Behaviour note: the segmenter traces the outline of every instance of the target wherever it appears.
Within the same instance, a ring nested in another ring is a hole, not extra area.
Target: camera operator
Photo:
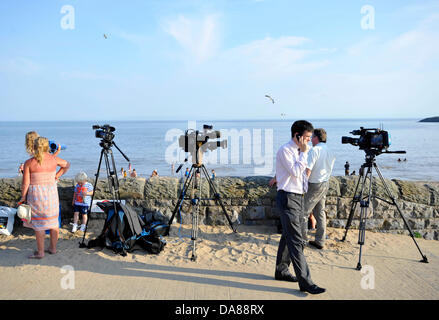
[[[282,227],[282,235],[280,239],[276,260],[275,279],[280,280],[294,282],[298,282],[300,290],[313,294],[317,294],[325,292],[326,290],[317,286],[312,282],[309,268],[303,253],[305,242],[303,237],[303,233],[306,228],[304,213],[304,194],[307,190],[307,178],[306,174],[307,160],[309,148],[308,143],[311,139],[313,128],[312,124],[304,120],[300,120],[293,123],[291,130],[291,140],[279,148],[276,157],[276,178],[277,188],[276,205],[280,213],[280,219]],[[289,266],[292,261],[293,267],[297,278],[292,275],[289,270]]]
[[[315,241],[309,241],[309,244],[319,249],[323,249],[324,244],[326,237],[326,215],[324,210],[326,197],[329,187],[329,181],[335,161],[335,157],[326,144],[327,135],[325,129],[319,128],[314,130],[312,140],[313,147],[308,154],[308,165],[306,171],[308,178],[308,190],[305,195],[304,202],[305,213],[309,215],[312,211],[317,223],[317,228],[315,236]]]

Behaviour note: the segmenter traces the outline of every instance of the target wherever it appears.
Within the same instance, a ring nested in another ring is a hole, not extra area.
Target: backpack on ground
[[[131,206],[122,204],[116,201],[116,206],[117,212],[114,211],[114,202],[98,202],[97,204],[107,215],[102,232],[96,239],[89,241],[88,248],[99,246],[113,249],[114,252],[126,256],[127,252],[132,250],[136,242],[137,238],[143,231],[144,224],[139,216]]]
[[[168,225],[160,221],[150,220],[143,220],[144,226],[142,232],[138,237],[136,243],[143,249],[149,252],[149,253],[158,254],[163,250],[166,244],[166,240],[164,238],[169,227]]]
[[[166,244],[166,242],[162,236],[158,236],[158,237],[152,234],[145,228],[141,235],[137,238],[136,243],[137,244],[143,249],[150,253],[155,254],[159,254],[164,248]]]
[[[157,254],[164,250],[167,241],[163,238],[169,226],[159,221],[153,221],[146,224],[131,206],[116,202],[117,213],[115,213],[114,206],[114,202],[98,202],[97,204],[107,215],[102,232],[96,239],[90,240],[87,246],[88,248],[97,247],[105,247],[111,249],[116,253],[126,256],[127,252],[132,252],[137,245],[148,252],[153,254]]]

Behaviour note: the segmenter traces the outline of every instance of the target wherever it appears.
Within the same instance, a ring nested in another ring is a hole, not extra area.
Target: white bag
[[[3,206],[0,206],[0,234],[6,235],[10,235],[12,234],[15,216],[17,209]]]

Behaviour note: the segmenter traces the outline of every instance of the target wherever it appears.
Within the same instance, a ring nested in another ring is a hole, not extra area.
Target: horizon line
[[[246,118],[238,118],[234,119],[127,119],[123,120],[119,119],[104,119],[82,120],[0,120],[0,124],[2,122],[100,122],[104,121],[119,122],[152,122],[183,121],[227,121],[231,122],[236,121],[295,121],[300,118],[290,119],[291,118],[281,119],[276,118],[268,119],[262,119],[256,118],[252,119]],[[318,120],[408,120],[425,119],[425,117],[401,117],[367,118],[362,117],[354,118],[308,118],[304,117],[299,120],[306,120],[306,119],[315,121]]]

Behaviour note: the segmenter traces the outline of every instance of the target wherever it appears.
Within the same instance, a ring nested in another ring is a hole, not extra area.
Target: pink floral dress
[[[24,226],[32,228],[36,231],[42,231],[50,229],[55,229],[59,227],[58,216],[59,218],[59,200],[57,186],[55,179],[56,171],[52,171],[48,172],[30,172],[30,183],[27,195],[27,202],[31,207],[31,223],[23,222]]]

